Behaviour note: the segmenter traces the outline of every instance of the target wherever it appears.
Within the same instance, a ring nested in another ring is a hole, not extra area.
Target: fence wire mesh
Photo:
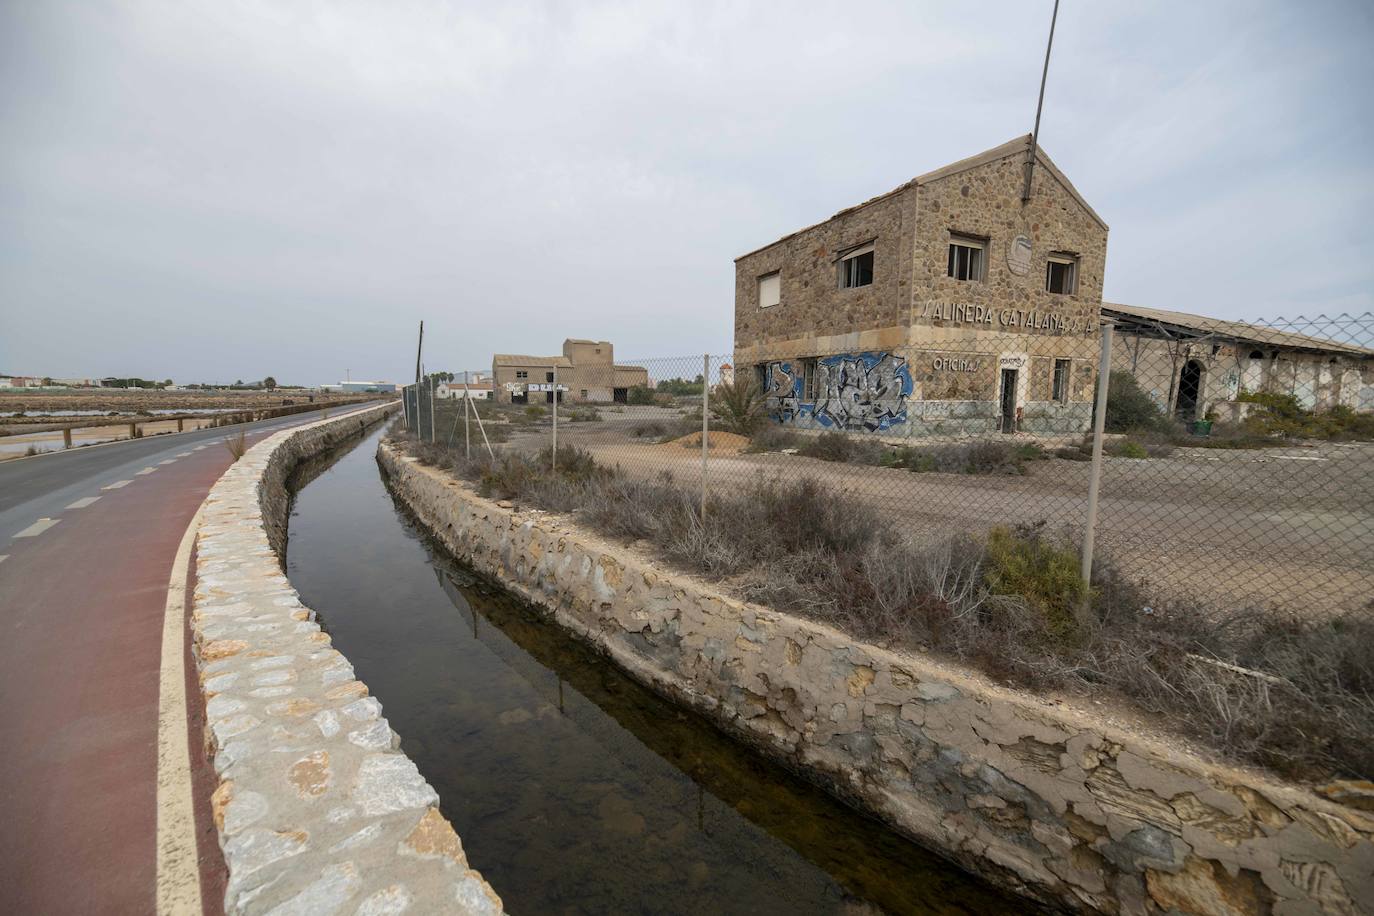
[[[1082,548],[1089,516],[1096,389],[1104,332],[1094,329],[1080,335],[954,334],[930,343],[837,354],[755,346],[732,354],[619,360],[552,358],[429,379],[404,393],[408,428],[473,456],[488,449],[534,454],[557,445],[576,448],[632,479],[670,479],[723,507],[761,481],[814,480],[834,500],[884,519],[914,541],[931,543],[957,533],[982,538],[1000,526],[1025,526]],[[1119,317],[1112,338],[1095,533],[1096,553],[1161,601],[1219,610],[1272,609],[1315,617],[1374,609],[1374,314],[1276,320],[1261,325],[1180,323],[1152,315]]]

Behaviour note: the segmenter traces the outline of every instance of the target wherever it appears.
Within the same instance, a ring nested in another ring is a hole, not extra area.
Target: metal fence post
[[[464,374],[464,417],[465,443],[465,458],[470,460],[470,412],[469,408],[473,406],[470,402],[469,372],[465,369]]]
[[[707,474],[709,447],[709,394],[710,356],[708,352],[703,358],[702,431],[700,515],[703,524],[706,516]]]
[[[1101,329],[1102,334],[1094,420],[1092,453],[1086,525],[1083,544],[1081,575],[1086,590],[1091,580],[1096,526],[1098,517],[1100,482],[1103,451],[1103,442],[1111,366],[1111,354],[1114,324],[1110,322],[1103,322]]]
[[[435,404],[435,379],[431,375],[429,396],[430,406],[430,421],[431,425],[430,432],[431,443],[437,443]]]
[[[555,473],[557,468],[558,408],[559,404],[558,389],[558,367],[556,362],[553,371],[553,388],[552,443],[552,469]]]

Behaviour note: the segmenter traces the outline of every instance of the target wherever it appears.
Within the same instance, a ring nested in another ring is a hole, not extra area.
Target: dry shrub
[[[861,638],[929,648],[977,665],[993,677],[1028,687],[1115,693],[1231,755],[1298,777],[1374,777],[1374,620],[1367,614],[1317,624],[1254,612],[1221,618],[1204,608],[1155,604],[1145,583],[1125,579],[1105,557],[1095,564],[1091,593],[1085,595],[1078,573],[1076,549],[1036,528],[996,529],[983,539],[960,535],[917,547],[875,510],[811,480],[754,479],[745,487],[711,499],[703,522],[695,488],[678,486],[668,473],[651,480],[633,479],[597,465],[588,454],[566,445],[553,472],[549,452],[451,464],[486,494],[520,498],[547,509],[578,512],[580,521],[605,535],[652,544],[673,566],[719,581],[745,599],[824,620]],[[423,460],[442,460],[432,447],[402,438],[400,442]],[[1081,618],[1073,612],[1086,597],[1091,611]]]
[[[223,443],[235,462],[241,458],[247,451],[246,435],[244,431],[240,431],[235,434],[226,437],[223,441]]]

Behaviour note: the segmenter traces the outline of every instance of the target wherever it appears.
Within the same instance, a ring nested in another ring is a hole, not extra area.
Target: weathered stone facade
[[[556,384],[560,402],[625,402],[630,388],[649,384],[646,368],[614,364],[613,344],[608,341],[566,339],[561,357],[545,357],[510,354],[493,355],[492,373],[495,400],[502,403],[544,404],[553,402]]]
[[[547,610],[561,625],[598,647],[641,682],[711,717],[717,724],[971,870],[1050,903],[1110,913],[1349,914],[1374,909],[1374,812],[1341,805],[1263,774],[1216,765],[1155,740],[1126,732],[1082,710],[1038,700],[919,657],[864,644],[827,626],[735,600],[698,580],[666,570],[637,551],[583,531],[564,518],[500,507],[436,470],[419,465],[383,444],[378,455],[397,492],[452,552]]]
[[[219,784],[213,795],[214,818],[228,872],[224,909],[228,913],[359,913],[440,912],[500,914],[501,900],[468,863],[457,835],[437,807],[439,797],[404,753],[381,708],[287,581],[281,567],[289,501],[284,482],[299,461],[337,444],[388,414],[394,403],[275,433],[252,448],[216,482],[203,505],[196,550],[192,630],[194,650],[207,719],[207,738]]]
[[[938,170],[736,260],[735,367],[754,367],[776,420],[804,428],[835,428],[903,435],[1005,431],[1077,433],[1088,426],[1098,351],[1097,337],[1108,229],[1043,152],[1039,152],[1030,201],[1020,201],[1030,138],[1021,139]],[[846,288],[842,268],[845,253],[872,244],[872,283]],[[981,267],[971,279],[950,277],[950,246],[962,239],[980,247]],[[1074,263],[1075,279],[1069,292],[1049,292],[1046,271],[1051,255]],[[761,277],[779,274],[777,305],[760,302]],[[1053,387],[1055,360],[1065,362],[1060,388]]]

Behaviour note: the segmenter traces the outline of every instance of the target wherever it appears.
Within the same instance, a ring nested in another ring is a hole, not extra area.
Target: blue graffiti
[[[905,358],[884,352],[867,352],[856,354],[842,354],[819,359],[814,366],[814,399],[807,398],[805,374],[786,361],[766,364],[766,394],[770,414],[776,421],[785,423],[808,417],[824,428],[878,432],[907,421],[906,400],[913,392],[913,383]]]

